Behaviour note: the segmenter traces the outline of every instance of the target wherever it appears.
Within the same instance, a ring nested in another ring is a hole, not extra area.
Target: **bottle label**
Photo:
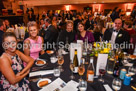
[[[117,76],[119,75],[119,70],[114,70],[114,75]]]
[[[93,81],[94,77],[94,74],[88,74],[88,81]]]
[[[78,67],[75,67],[73,72],[76,73],[78,73]]]

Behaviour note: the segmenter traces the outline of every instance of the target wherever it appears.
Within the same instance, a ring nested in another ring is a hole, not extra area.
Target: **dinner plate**
[[[41,79],[37,82],[37,86],[40,88],[43,88],[39,86],[39,83],[43,81],[46,81],[47,79],[48,83],[47,85],[44,85],[47,86],[50,82],[51,84],[51,80],[47,78],[43,78],[45,79]],[[44,86],[43,86],[43,87],[44,87]]]
[[[136,59],[136,55],[131,55],[127,57],[131,59],[133,60]]]
[[[46,53],[49,54],[53,54],[55,52],[52,50],[47,50]]]
[[[42,66],[46,64],[46,61],[43,59],[38,59],[40,58],[36,59],[36,63],[34,63],[38,66]],[[43,62],[43,64],[38,64],[37,61],[39,60]]]

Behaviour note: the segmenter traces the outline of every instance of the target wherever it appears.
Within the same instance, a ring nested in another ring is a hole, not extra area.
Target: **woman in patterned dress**
[[[5,51],[0,58],[0,91],[30,91],[29,86],[28,87],[29,82],[26,78],[26,77],[29,73],[29,71],[32,66],[34,62],[34,60],[28,56],[24,55],[24,54],[17,50],[16,51],[17,44],[17,40],[15,34],[10,32],[6,32],[3,37],[3,47]],[[24,69],[23,62],[26,62],[27,64],[27,65]]]

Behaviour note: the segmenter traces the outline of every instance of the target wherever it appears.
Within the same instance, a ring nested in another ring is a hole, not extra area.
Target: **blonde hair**
[[[68,24],[72,24],[73,26],[73,21],[72,20],[68,20],[66,23],[66,27]]]
[[[37,23],[34,21],[29,21],[27,25],[28,29],[30,28],[28,27],[36,26],[37,28]]]

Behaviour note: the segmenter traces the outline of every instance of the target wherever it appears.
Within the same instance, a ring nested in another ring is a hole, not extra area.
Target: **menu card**
[[[76,82],[72,80],[68,82],[64,88],[63,87],[61,91],[78,91],[78,88],[77,88],[79,84],[79,83]]]
[[[57,78],[57,79],[53,81],[53,82],[46,86],[41,89],[40,91],[78,91],[77,85],[78,87],[79,84],[78,83],[72,80],[67,83],[64,82],[61,78]]]
[[[63,87],[64,88],[66,85],[66,84],[61,78],[57,78],[57,79],[53,81],[53,82],[46,86],[41,89],[40,91],[61,91]],[[70,90],[69,89],[69,91],[70,91]]]
[[[99,69],[100,65],[102,65],[106,67],[107,63],[108,54],[98,54],[97,62],[96,69],[96,75],[99,75]]]
[[[79,63],[78,61],[79,65],[80,65],[80,61],[82,57],[82,44],[80,43],[71,43],[70,46],[70,60],[74,61],[73,60],[75,51],[76,48],[77,50],[77,55],[78,59]]]

